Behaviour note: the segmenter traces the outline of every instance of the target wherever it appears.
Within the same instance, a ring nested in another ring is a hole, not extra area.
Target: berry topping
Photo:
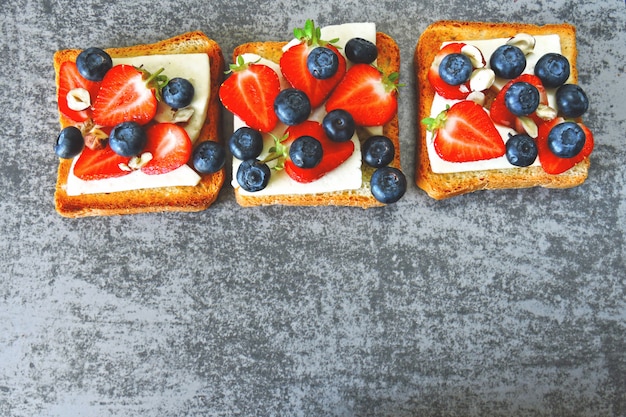
[[[220,170],[225,165],[226,154],[223,146],[216,142],[212,141],[206,141],[199,144],[193,151],[192,158],[193,165],[196,171],[200,173],[214,173]]]
[[[541,80],[544,86],[549,88],[558,87],[565,83],[570,75],[570,65],[568,59],[562,55],[557,53],[547,53],[538,60],[535,66],[534,72]]]
[[[531,166],[537,158],[537,147],[534,140],[528,134],[516,134],[518,135],[511,136],[506,143],[506,156],[508,161],[513,165],[521,167]]]
[[[502,45],[495,50],[490,59],[490,65],[496,76],[507,79],[512,79],[517,77],[522,74],[526,66],[526,58],[522,50],[516,46],[512,45]]]
[[[268,183],[271,175],[271,171],[267,164],[261,162],[255,159],[250,159],[242,162],[239,166],[236,175],[237,183],[245,190],[249,192],[256,192],[264,189]]]
[[[367,64],[354,64],[347,72],[326,103],[326,112],[338,109],[343,109],[351,114],[356,124],[362,126],[376,126],[383,125],[391,120],[397,111],[397,103],[398,73],[385,75],[377,68]]]
[[[92,81],[101,81],[105,75],[112,67],[112,60],[109,54],[103,50],[99,48],[92,47],[84,50],[76,57],[76,65],[81,75],[86,79]]]
[[[558,88],[556,95],[556,103],[559,113],[565,117],[575,118],[583,115],[588,110],[589,102],[587,95],[581,87],[575,84],[565,84]]]
[[[563,158],[556,155],[550,148],[549,141],[549,137],[555,127],[567,122],[562,117],[558,117],[539,126],[539,133],[536,140],[538,151],[538,156],[542,167],[546,173],[553,174],[559,174],[568,170],[583,160],[592,152],[594,145],[594,139],[590,130],[583,123],[577,123],[584,133],[585,138],[583,147],[575,156],[568,158]]]
[[[274,102],[280,91],[280,82],[278,76],[274,70],[267,66],[253,63],[247,64],[240,55],[236,63],[230,66],[231,75],[222,83],[219,92],[219,97],[225,108],[235,114],[247,125],[262,132],[268,132],[274,129],[278,119],[274,111]]]
[[[127,165],[130,158],[121,156],[114,152],[109,145],[101,149],[95,150],[85,147],[78,158],[74,167],[74,175],[78,178],[84,180],[96,180],[114,177],[120,177],[128,174],[132,171],[120,168]]]
[[[237,129],[231,136],[229,140],[229,148],[234,157],[241,160],[253,159],[259,156],[263,149],[263,135],[258,131],[245,126]]]
[[[314,137],[305,135],[300,137],[293,141],[289,149],[289,157],[295,166],[301,168],[313,168],[319,164],[323,156],[323,151],[321,143],[316,139]]]
[[[61,130],[54,145],[54,149],[55,153],[58,157],[66,159],[73,158],[81,152],[84,146],[84,139],[80,130],[73,126],[69,126]]]
[[[324,131],[330,140],[338,142],[344,142],[350,140],[355,133],[356,127],[353,117],[350,113],[342,109],[335,109],[326,114],[323,119],[322,124]]]
[[[296,125],[306,120],[311,112],[311,104],[308,97],[303,91],[293,88],[288,88],[280,91],[274,102],[274,110],[279,120],[287,125]]]
[[[193,85],[186,79],[178,77],[169,80],[169,81],[162,89],[162,99],[166,104],[175,109],[180,109],[189,105],[193,99],[195,91]]]
[[[406,193],[407,183],[405,175],[398,169],[390,166],[386,166],[377,169],[373,174],[370,181],[371,191],[375,198],[382,203],[389,204],[396,202]]]
[[[461,53],[452,53],[444,57],[439,66],[439,75],[444,82],[450,85],[457,86],[465,83],[469,80],[473,70],[473,67],[469,57]]]
[[[357,37],[349,40],[345,45],[344,50],[347,58],[354,63],[372,64],[377,58],[378,52],[376,45],[370,41],[362,38]]]
[[[330,48],[322,47],[315,47],[309,54],[307,58],[307,67],[312,76],[318,79],[327,79],[335,75],[339,66],[339,59],[336,52]]]
[[[537,88],[533,85],[527,82],[519,81],[510,85],[504,96],[504,101],[507,108],[514,116],[526,116],[534,112],[537,108],[540,102],[540,94]]]
[[[61,65],[59,70],[58,83],[59,84],[57,98],[59,111],[64,115],[77,122],[81,122],[86,120],[91,117],[91,109],[88,107],[83,110],[74,110],[69,106],[68,99],[72,92],[81,89],[89,93],[91,103],[96,96],[100,88],[100,82],[94,82],[86,79],[79,73],[76,63],[67,61]]]
[[[143,150],[146,145],[147,139],[146,133],[140,124],[130,121],[132,122],[124,122],[117,125],[112,129],[109,138],[109,144],[112,150],[120,156],[129,157],[136,156]]]
[[[570,158],[576,156],[581,151],[584,146],[586,137],[582,128],[577,124],[573,122],[563,122],[553,127],[548,135],[547,143],[550,150],[557,156],[563,158]]]
[[[368,138],[364,143],[362,147],[362,156],[365,163],[373,167],[378,168],[385,166],[392,162],[395,155],[395,151],[393,143],[388,137],[380,135],[376,135]]]
[[[145,173],[150,175],[163,174],[178,168],[189,161],[192,151],[192,143],[185,129],[182,127],[173,123],[156,123],[146,130],[147,142],[143,152],[148,152],[152,155],[152,159],[140,169]]]

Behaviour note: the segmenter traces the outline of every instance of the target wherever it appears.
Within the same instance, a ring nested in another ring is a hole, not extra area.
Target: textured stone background
[[[626,416],[626,322],[625,279],[626,184],[625,117],[626,8],[623,1],[438,0],[411,2],[368,0],[321,3],[304,0],[133,2],[4,0],[0,9],[0,196],[0,415],[7,416],[574,416]],[[412,180],[416,123],[411,59],[419,35],[430,22],[445,18],[539,23],[569,21],[578,27],[580,81],[593,101],[586,120],[597,136],[589,179],[583,186],[562,192],[538,189],[483,192],[436,203],[413,185],[399,204],[383,209],[366,211],[342,208],[239,208],[228,185],[210,210],[195,214],[161,214],[70,220],[56,215],[52,201],[57,163],[51,149],[58,130],[51,59],[54,50],[68,47],[117,46],[156,41],[187,30],[200,29],[219,42],[228,57],[236,44],[251,40],[285,40],[308,17],[322,24],[370,20],[397,39],[402,51],[402,90],[400,110],[402,164]]]

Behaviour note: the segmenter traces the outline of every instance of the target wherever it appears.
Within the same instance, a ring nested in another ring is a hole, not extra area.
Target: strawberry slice
[[[538,136],[536,140],[538,153],[538,157],[542,167],[546,173],[556,175],[564,172],[571,168],[580,162],[585,158],[590,155],[594,147],[594,140],[592,132],[582,123],[578,123],[585,133],[585,144],[580,152],[575,156],[571,158],[561,158],[557,156],[549,149],[548,142],[548,135],[554,126],[565,121],[561,116],[539,125]]]
[[[471,91],[469,84],[469,81],[459,85],[451,85],[442,80],[439,74],[439,66],[444,57],[453,53],[461,53],[462,48],[466,45],[465,43],[455,42],[446,45],[439,51],[435,57],[427,75],[430,83],[439,95],[447,99],[461,100],[466,98]]]
[[[506,83],[493,100],[490,109],[490,116],[495,123],[505,126],[519,129],[517,117],[509,111],[505,104],[505,95],[511,85],[517,82],[526,82],[531,84],[538,89],[540,96],[540,104],[548,105],[547,93],[541,81],[537,76],[530,74],[523,74],[518,77]],[[544,122],[534,113],[528,117],[531,117],[537,125],[538,125]]]
[[[140,169],[145,173],[150,175],[163,174],[180,167],[188,161],[192,152],[192,143],[187,133],[183,127],[173,123],[158,123],[153,125],[146,130],[147,142],[143,152],[150,152],[152,155],[152,159]]]
[[[340,165],[351,156],[354,151],[354,144],[352,141],[342,142],[335,142],[330,140],[326,135],[321,124],[314,121],[307,120],[301,124],[289,127],[286,131],[288,138],[284,143],[289,144],[299,137],[306,135],[311,136],[320,141],[323,151],[323,155],[322,159],[318,165],[312,168],[298,168],[291,160],[287,159],[284,164],[285,172],[293,179],[298,182],[307,183],[317,180]]]
[[[156,113],[157,107],[157,99],[159,75],[162,70],[152,74],[131,65],[117,65],[108,71],[102,81],[99,93],[93,105],[93,119],[96,124],[103,126],[113,126],[126,121],[134,121],[143,125],[152,120]]]
[[[397,103],[398,73],[393,73],[385,77],[378,68],[368,64],[354,64],[347,72],[326,103],[326,111],[329,112],[338,109],[342,109],[350,113],[357,125],[366,126],[378,126],[383,125],[391,120],[397,111]]]
[[[87,120],[91,115],[91,108],[80,111],[70,109],[67,102],[67,96],[70,91],[77,88],[82,88],[89,91],[92,104],[97,96],[101,83],[87,80],[79,72],[74,62],[63,62],[59,70],[59,85],[57,95],[58,105],[60,112],[71,119],[76,122],[81,122]]]
[[[274,70],[265,65],[244,62],[243,57],[239,56],[236,64],[230,66],[231,75],[222,83],[219,92],[219,97],[225,108],[240,118],[245,124],[254,129],[263,132],[269,132],[273,130],[278,120],[273,108],[274,102],[280,91],[280,82],[278,76]]]
[[[490,159],[504,155],[506,150],[504,142],[490,117],[482,106],[472,101],[465,100],[456,103],[449,108],[443,111],[435,118],[428,118],[421,121],[426,125],[427,129],[435,132],[434,145],[436,152],[442,159],[452,162],[466,162]]]
[[[74,167],[74,175],[79,178],[86,181],[93,180],[97,180],[115,177],[120,177],[129,174],[130,171],[121,169],[120,164],[128,165],[130,158],[117,155],[108,145],[101,149],[95,150],[85,147],[79,156]]]

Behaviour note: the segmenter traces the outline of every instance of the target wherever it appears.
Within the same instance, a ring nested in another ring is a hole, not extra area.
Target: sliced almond
[[[476,47],[472,45],[466,44],[461,48],[461,53],[469,58],[474,68],[484,68],[485,64],[483,56],[481,51]]]
[[[77,111],[81,111],[86,109],[90,107],[91,105],[90,95],[89,91],[83,88],[76,88],[69,91],[66,97],[68,107],[72,110]]]
[[[558,113],[557,110],[547,105],[541,104],[539,104],[538,109],[537,107],[536,113],[542,120],[547,121],[554,120],[552,119],[556,118]]]
[[[473,71],[470,77],[470,89],[473,91],[483,91],[488,89],[492,86],[495,81],[495,74],[493,70],[486,68],[480,68]]]
[[[536,39],[531,35],[524,33],[519,33],[508,40],[506,43],[508,45],[516,46],[521,49],[524,54],[528,55],[533,52],[536,43]]]
[[[531,137],[533,138],[537,138],[538,134],[538,127],[532,118],[524,116],[520,117],[519,116],[519,120],[526,133]]]
[[[467,97],[466,99],[474,102],[482,106],[484,106],[485,100],[485,94],[481,91],[472,91]]]

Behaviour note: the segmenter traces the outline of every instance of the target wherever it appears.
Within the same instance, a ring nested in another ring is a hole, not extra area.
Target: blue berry
[[[98,48],[93,47],[84,50],[76,57],[76,65],[79,72],[85,79],[92,81],[101,81],[108,70],[112,69],[112,60],[109,54],[103,50]]]
[[[214,173],[220,170],[224,166],[225,162],[226,154],[223,146],[216,142],[212,141],[206,141],[199,144],[194,150],[192,156],[192,160],[195,170],[200,173]]]
[[[54,150],[56,155],[61,158],[67,159],[72,158],[80,153],[84,146],[84,139],[80,130],[73,126],[69,126],[63,129],[62,129],[58,136],[54,145]]]
[[[242,162],[239,166],[236,175],[237,183],[245,190],[249,192],[255,192],[263,190],[267,185],[269,181],[271,173],[270,169],[268,165],[256,159],[250,159]]]
[[[348,112],[342,109],[335,109],[326,114],[322,122],[323,129],[330,140],[337,142],[345,142],[351,139],[355,132],[356,126],[352,115]]]
[[[370,179],[371,191],[375,198],[382,203],[389,204],[396,202],[406,193],[407,183],[405,175],[399,169],[388,166],[377,168]]]
[[[294,88],[288,88],[281,91],[276,98],[274,102],[274,109],[277,116],[280,121],[287,125],[296,125],[305,121],[308,117],[311,111],[311,106],[310,101],[306,94],[302,91]]]
[[[506,106],[510,112],[517,116],[526,116],[534,112],[538,107],[540,100],[540,94],[537,88],[531,84],[526,82],[521,81],[513,83],[505,93],[504,101]]]
[[[468,81],[473,71],[473,67],[470,58],[461,53],[453,53],[445,56],[442,60],[439,66],[439,75],[444,82],[450,85],[459,85]]]
[[[263,149],[263,139],[262,134],[258,131],[248,127],[241,127],[235,131],[229,140],[229,148],[234,157],[241,160],[253,159],[259,156]]]
[[[289,156],[294,165],[301,168],[313,168],[319,164],[323,156],[323,151],[321,143],[316,139],[314,137],[305,135],[298,138],[291,144],[289,151]]]
[[[490,65],[496,76],[507,79],[513,79],[520,75],[524,70],[526,66],[526,57],[520,48],[512,45],[502,45],[495,50],[490,59]]]
[[[137,156],[145,147],[147,140],[147,136],[142,126],[136,122],[132,121],[128,122],[123,122],[115,126],[111,131],[109,138],[109,144],[112,150],[119,155],[127,157]]]
[[[525,167],[533,164],[537,157],[538,150],[535,142],[528,134],[516,134],[518,135],[511,136],[506,143],[506,155],[508,162],[515,166]]]
[[[534,71],[536,76],[539,77],[545,87],[551,88],[560,86],[566,82],[570,75],[570,65],[568,59],[562,55],[557,53],[547,53],[540,58],[537,62]]]
[[[556,95],[556,105],[559,113],[566,117],[576,118],[581,116],[588,110],[589,102],[587,95],[581,87],[575,84],[565,84],[558,88]]]
[[[376,45],[370,41],[365,39],[356,37],[349,40],[345,45],[344,50],[347,58],[354,63],[362,63],[369,64],[376,60],[378,53]]]
[[[186,79],[177,77],[169,80],[169,82],[163,87],[161,92],[163,101],[172,108],[177,109],[184,108],[190,104],[194,96],[195,91],[193,85]]]
[[[387,165],[394,160],[395,153],[394,144],[388,137],[380,135],[375,135],[368,138],[364,143],[362,147],[362,157],[364,162],[372,167],[379,168]]]
[[[339,66],[339,60],[337,54],[331,49],[324,47],[315,47],[309,54],[307,58],[307,68],[313,77],[319,79],[326,79],[330,78],[336,74]]]
[[[576,156],[581,151],[585,144],[586,138],[585,132],[583,130],[579,125],[573,122],[563,122],[553,127],[548,135],[548,148],[557,156],[563,158],[570,158]]]

